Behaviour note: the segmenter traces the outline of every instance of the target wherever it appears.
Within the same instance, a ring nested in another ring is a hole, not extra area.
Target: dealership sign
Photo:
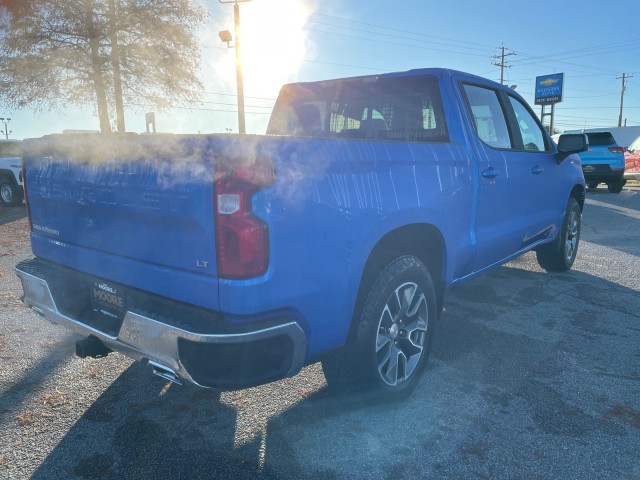
[[[554,104],[562,101],[562,97],[564,81],[564,73],[558,73],[560,74],[555,74],[536,77],[535,92],[535,105],[541,105]]]

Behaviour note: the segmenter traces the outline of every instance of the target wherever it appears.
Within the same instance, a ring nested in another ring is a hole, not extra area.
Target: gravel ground
[[[550,276],[539,268],[532,253],[458,288],[450,293],[435,339],[430,364],[418,388],[407,402],[386,404],[364,396],[329,392],[319,365],[311,365],[293,378],[252,389],[222,393],[164,383],[141,365],[115,353],[102,360],[81,360],[73,355],[76,336],[41,320],[20,303],[21,285],[12,270],[17,262],[30,256],[24,208],[0,209],[0,479],[56,479],[365,478],[628,479],[640,478],[640,238],[640,189],[633,186],[614,196],[602,188],[588,193],[580,252],[573,271]]]

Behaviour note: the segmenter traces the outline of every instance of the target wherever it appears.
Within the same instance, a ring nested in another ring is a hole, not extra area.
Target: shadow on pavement
[[[205,479],[214,478],[243,479],[256,478],[256,473],[261,473],[261,478],[271,478],[266,471],[256,469],[260,439],[238,448],[234,447],[236,413],[234,409],[220,403],[220,393],[189,387],[166,384],[160,378],[150,377],[149,371],[138,362],[130,366],[90,407],[33,475],[32,479],[80,478],[85,479],[107,478],[130,479]]]
[[[639,398],[634,393],[640,378],[638,366],[638,292],[578,271],[554,275],[520,269],[517,261],[453,291],[434,342],[432,360],[419,386],[408,401],[392,404],[379,403],[364,395],[337,395],[326,388],[308,389],[304,376],[233,394],[235,404],[226,395],[189,387],[170,386],[152,376],[140,363],[134,364],[105,390],[42,463],[32,478],[38,480],[66,478],[170,479],[325,478],[624,478],[632,471],[640,433],[621,417],[607,416],[617,404],[640,412]],[[264,424],[265,428],[255,435],[241,436],[241,416],[245,425]],[[298,399],[288,408],[273,410],[287,391]]]
[[[8,207],[0,206],[0,226],[21,219],[26,218],[27,214],[26,211],[26,207],[23,203],[22,205],[14,207]]]

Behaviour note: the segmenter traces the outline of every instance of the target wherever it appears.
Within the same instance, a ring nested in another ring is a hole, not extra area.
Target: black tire
[[[597,187],[599,183],[597,182],[590,182],[587,184],[588,188],[588,189],[592,190],[597,189]]]
[[[622,180],[610,183],[607,185],[609,193],[620,193],[626,183],[626,181]]]
[[[536,254],[539,265],[545,270],[555,272],[563,272],[569,270],[573,265],[577,254],[581,227],[581,210],[575,198],[570,197],[561,229],[556,239],[552,243],[545,245],[537,250]]]
[[[5,176],[0,179],[0,204],[4,206],[14,206],[22,204],[23,196],[22,192],[15,183],[11,179],[7,179]]]
[[[435,289],[430,273],[424,264],[414,256],[406,255],[395,259],[382,269],[367,294],[361,309],[354,316],[355,325],[345,348],[322,361],[328,385],[335,387],[345,387],[369,390],[382,400],[398,400],[406,397],[414,390],[429,357],[437,315],[437,307]]]

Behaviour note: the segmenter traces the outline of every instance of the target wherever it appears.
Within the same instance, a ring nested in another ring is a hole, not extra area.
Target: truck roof
[[[476,79],[483,82],[490,82],[500,87],[505,87],[496,82],[480,76],[456,70],[438,67],[427,68],[413,69],[405,71],[393,72],[369,75],[346,77],[308,82],[293,82],[284,86],[297,85],[303,86],[306,85],[314,85],[321,84],[328,85],[335,82],[336,83],[367,80],[376,81],[379,79],[418,76],[433,76],[439,79],[446,77],[459,76],[465,76],[472,80]]]

